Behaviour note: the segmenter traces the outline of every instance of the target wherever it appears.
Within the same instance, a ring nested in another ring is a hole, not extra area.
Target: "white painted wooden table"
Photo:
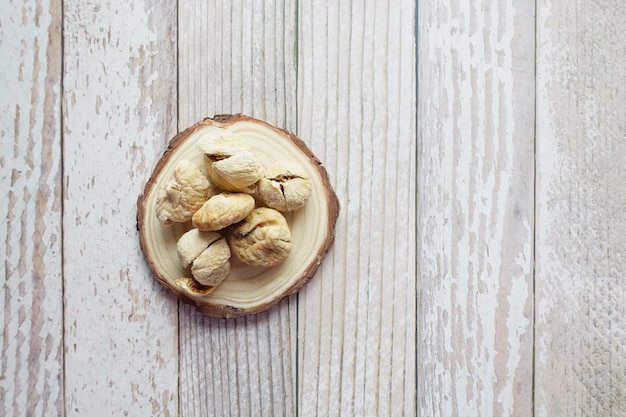
[[[306,0],[223,1],[3,0],[0,4],[0,178],[1,252],[4,256],[1,319],[0,416],[58,416],[626,416],[626,40],[626,6],[623,0],[328,1]],[[267,313],[234,320],[205,319],[155,283],[140,251],[135,224],[136,199],[171,136],[207,115],[241,112],[296,132],[324,162],[341,203],[335,244],[319,271],[303,290]]]

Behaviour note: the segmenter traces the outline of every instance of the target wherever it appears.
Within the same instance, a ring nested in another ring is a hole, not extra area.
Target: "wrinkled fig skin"
[[[242,151],[228,158],[216,160],[208,156],[204,158],[205,165],[210,179],[215,185],[223,190],[237,192],[241,191],[251,193],[254,191],[254,186],[263,176],[263,169],[260,163],[252,153],[248,151]]]
[[[289,254],[291,249],[291,234],[286,220],[282,214],[276,210],[264,207],[254,209],[249,216],[234,227],[228,237],[228,242],[232,251],[240,260],[249,265],[267,267],[275,266],[283,262]]]
[[[199,284],[207,286],[215,286],[222,282],[228,275],[230,271],[230,259],[231,253],[225,239],[218,232],[203,232],[197,229],[191,229],[180,237],[177,243],[178,256],[182,266],[185,268],[191,267],[191,273],[193,277]]]
[[[211,194],[212,190],[211,184],[204,174],[192,163],[186,160],[182,160],[175,166],[173,178],[163,188],[158,191],[157,200],[157,218],[164,225],[170,225],[174,222],[185,222],[191,219],[196,210],[198,210]]]
[[[230,259],[231,253],[227,241],[223,238],[213,243],[198,256],[193,262],[191,266],[191,272],[194,279],[204,286],[217,286],[227,277],[230,272]]]
[[[312,191],[312,185],[303,168],[297,164],[289,161],[278,161],[267,172],[265,178],[261,179],[258,185],[258,194],[261,199],[267,206],[283,212],[295,211],[303,207],[310,196]]]
[[[175,280],[175,285],[182,291],[190,296],[203,296],[207,295],[213,291],[217,287],[205,286],[200,284],[192,278],[188,277],[182,277]]]
[[[207,200],[201,208],[193,215],[192,220],[193,226],[203,231],[217,231],[236,223],[242,220],[249,215],[255,206],[255,199],[246,193],[231,193],[225,192],[216,195]]]
[[[215,137],[206,135],[199,138],[196,145],[201,152],[211,157],[212,159],[217,160],[224,159],[242,151],[247,150],[247,148],[243,143],[243,138],[236,136],[223,136]]]
[[[198,142],[197,146],[204,155],[204,164],[210,178],[217,188],[227,191],[253,193],[257,182],[263,177],[263,170],[262,166],[255,156],[243,145],[241,139],[237,137],[203,137]]]
[[[218,232],[203,232],[197,229],[191,229],[180,237],[177,243],[177,252],[182,268],[188,268],[200,254],[206,250],[210,245],[223,238]]]

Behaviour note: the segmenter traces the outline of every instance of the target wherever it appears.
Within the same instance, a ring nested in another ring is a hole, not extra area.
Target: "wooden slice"
[[[283,298],[298,291],[315,272],[333,242],[335,225],[340,204],[330,184],[326,170],[304,143],[292,133],[272,126],[265,122],[243,115],[222,115],[206,119],[181,132],[170,141],[168,148],[158,162],[139,199],[137,220],[141,247],[154,276],[160,283],[174,291],[183,301],[195,305],[203,315],[216,318],[232,318],[264,311],[275,305]],[[208,136],[239,136],[264,166],[269,167],[275,160],[288,160],[297,162],[304,168],[312,182],[312,193],[304,207],[294,212],[284,213],[291,230],[292,248],[286,260],[278,266],[268,268],[249,266],[232,256],[230,274],[221,284],[214,288],[203,287],[192,280],[189,270],[182,267],[178,259],[176,244],[180,236],[192,227],[191,222],[179,223],[169,226],[162,225],[156,217],[156,199],[158,191],[172,177],[174,166],[182,159],[196,163],[200,168],[203,164],[203,154],[197,147],[198,138]]]

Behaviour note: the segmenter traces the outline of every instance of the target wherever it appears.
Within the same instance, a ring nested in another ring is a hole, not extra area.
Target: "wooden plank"
[[[418,3],[418,142],[418,276],[418,409],[421,416],[532,415],[533,307],[533,249],[534,7],[532,3],[492,0],[470,2],[423,0]]]
[[[15,1],[4,2],[0,16],[0,79],[3,83],[3,93],[0,97],[0,142],[2,151],[0,157],[0,215],[3,220],[0,224],[0,252],[4,258],[0,315],[3,326],[0,344],[0,416],[36,415],[60,415],[63,411],[63,352],[61,216],[61,61],[61,21],[60,2],[52,0],[34,4]]]
[[[177,300],[154,281],[140,250],[136,228],[136,201],[157,159],[176,130],[176,12],[176,1],[155,1],[111,2],[66,0],[63,5],[64,21],[64,200],[65,350],[66,415],[178,415],[178,377]]]
[[[565,415],[572,416],[626,416],[626,257],[626,224],[624,179],[626,175],[626,46],[622,33],[626,23],[626,11],[623,1],[617,0],[554,2],[543,0],[538,2],[537,47],[537,147],[536,342],[535,416]]]
[[[186,0],[179,3],[179,42],[179,125],[182,130],[205,117],[217,114],[242,113],[265,120],[279,127],[295,130],[296,117],[295,94],[295,0],[234,1],[230,2]],[[219,320],[203,318],[192,307],[181,308],[180,323],[180,374],[181,416],[227,415],[256,416],[291,416],[295,414],[296,297],[291,297],[266,313],[233,320]]]
[[[415,221],[416,140],[415,125],[415,3],[410,1],[395,1],[391,6],[385,1],[348,2],[301,1],[299,5],[298,131],[326,166],[341,203],[334,247],[322,264],[320,271],[303,290],[299,299],[299,324],[298,385],[299,416],[349,415],[415,415],[415,330],[416,326]]]

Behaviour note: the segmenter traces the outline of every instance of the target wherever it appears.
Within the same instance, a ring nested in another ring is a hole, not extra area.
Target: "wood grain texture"
[[[626,187],[626,46],[622,36],[626,15],[622,0],[537,1],[489,0],[349,1],[287,0],[181,1],[6,0],[0,14],[0,76],[4,90],[0,97],[0,217],[0,253],[4,255],[0,348],[0,415],[319,416],[626,416]],[[341,203],[335,244],[316,275],[300,292],[266,313],[234,320],[206,319],[155,282],[140,251],[135,222],[137,198],[171,136],[208,115],[242,112],[296,132],[325,164]]]
[[[315,278],[304,287],[299,298],[298,411],[301,416],[373,415],[415,416],[415,285],[415,172],[416,167],[415,108],[415,4],[409,1],[388,3],[381,1],[351,2],[307,1],[298,2],[298,134],[309,141],[313,151],[324,161],[341,204],[335,244]]]
[[[421,416],[532,415],[533,305],[533,228],[534,26],[532,5],[496,0],[469,2],[428,1],[419,2],[418,27],[418,140],[420,145],[418,161],[418,384],[418,409]]]
[[[0,222],[0,252],[4,259],[2,271],[2,291],[0,313],[3,329],[0,341],[0,416],[32,415],[53,416],[63,412],[63,353],[61,206],[61,18],[58,1],[30,4],[4,1],[0,18],[0,79],[4,85],[0,104],[0,142],[2,151],[0,155],[0,217],[7,220]]]
[[[537,160],[536,323],[536,373],[535,416],[565,415],[572,416],[626,416],[626,225],[624,180],[626,173],[626,48],[623,35],[626,19],[625,3],[615,0],[556,2],[543,0],[538,2],[537,41]]]
[[[243,113],[266,121],[278,127],[294,131],[296,121],[295,4],[294,0],[236,1],[232,2],[185,0],[179,2],[179,125],[182,130],[205,117],[220,114]],[[180,387],[182,416],[230,415],[249,416],[291,416],[295,414],[296,401],[295,380],[296,297],[289,297],[267,313],[227,321],[203,318],[191,307],[182,305],[180,315]]]
[[[64,212],[65,348],[66,415],[150,415],[169,416],[178,415],[178,360],[177,301],[154,281],[140,250],[136,228],[136,201],[150,172],[176,127],[176,80],[175,76],[176,20],[176,4],[172,1],[101,2],[64,0]]]
[[[184,0],[179,3],[179,39],[178,44],[179,66],[179,102],[180,128],[188,127],[202,118],[220,114],[230,114],[241,113],[264,120],[280,128],[295,131],[296,91],[296,35],[295,4],[294,0],[267,0],[261,1],[239,0],[226,3],[217,1]]]

